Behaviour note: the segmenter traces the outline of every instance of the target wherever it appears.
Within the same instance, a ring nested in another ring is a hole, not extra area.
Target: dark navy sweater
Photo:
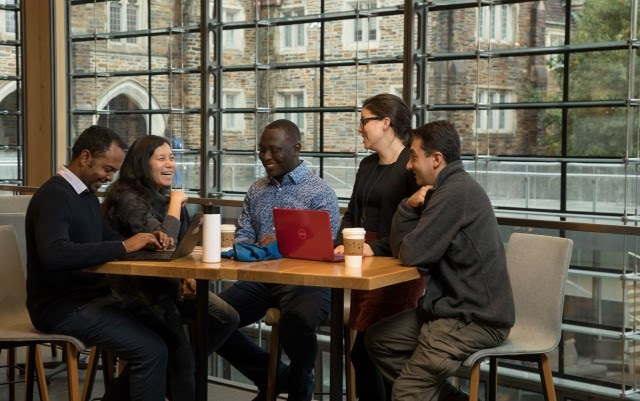
[[[27,209],[25,224],[27,251],[27,306],[33,323],[38,329],[46,331],[49,326],[74,310],[95,298],[110,293],[109,281],[102,275],[82,272],[80,269],[110,261],[125,255],[126,251],[121,237],[103,222],[99,202],[95,194],[87,192],[78,195],[71,185],[62,176],[54,176],[41,186],[34,195]]]

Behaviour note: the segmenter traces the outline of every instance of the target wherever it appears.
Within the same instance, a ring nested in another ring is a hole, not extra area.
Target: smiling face
[[[360,119],[360,125],[357,132],[362,136],[364,149],[370,150],[379,151],[381,147],[388,145],[389,140],[387,137],[388,133],[387,132],[389,124],[388,118],[381,117],[374,114],[365,107],[361,112]],[[391,133],[391,140],[393,140],[394,133]]]
[[[410,150],[410,157],[407,163],[406,168],[414,173],[418,186],[435,185],[436,179],[439,172],[446,164],[441,153],[436,151],[428,155],[422,147],[423,142],[420,137],[414,137]]]
[[[302,145],[283,130],[279,129],[265,129],[261,136],[259,144],[259,157],[268,175],[280,181],[282,177],[296,168],[299,164],[299,152]]]
[[[105,183],[112,181],[114,174],[119,170],[124,158],[124,150],[113,142],[110,147],[103,153],[92,156],[88,149],[82,150],[79,159],[79,170],[77,176],[88,188],[91,192],[95,192]]]
[[[158,189],[169,187],[172,185],[173,178],[176,166],[174,159],[173,153],[169,145],[165,143],[155,149],[149,160],[149,170],[153,184]]]

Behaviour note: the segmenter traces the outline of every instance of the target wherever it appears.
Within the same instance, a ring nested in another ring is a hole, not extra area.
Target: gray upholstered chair
[[[26,298],[26,286],[15,228],[13,225],[0,226],[0,255],[2,255],[3,261],[0,271],[0,349],[9,349],[10,358],[14,348],[20,346],[28,346],[25,382],[25,400],[33,400],[34,372],[38,372],[38,385],[42,400],[48,399],[46,384],[41,361],[38,354],[37,345],[43,343],[65,343],[66,350],[68,373],[69,397],[71,401],[79,400],[78,351],[85,349],[85,345],[79,340],[73,337],[64,335],[48,334],[37,331],[32,324],[25,304]]]
[[[23,267],[26,276],[26,251],[25,226],[25,217],[27,208],[32,196],[30,195],[12,195],[10,196],[0,196],[0,225],[14,225],[16,229],[16,233],[20,249],[20,253],[23,263]]]
[[[564,238],[527,234],[514,233],[510,238],[507,250],[507,265],[513,290],[515,305],[515,324],[506,340],[498,347],[482,350],[471,355],[464,361],[463,366],[471,368],[470,393],[470,401],[478,401],[480,363],[486,358],[490,358],[490,366],[488,387],[490,400],[496,400],[497,384],[497,359],[511,359],[537,362],[546,400],[556,400],[551,369],[546,353],[552,351],[559,343],[561,336],[561,327],[566,280],[572,252],[572,240]]]

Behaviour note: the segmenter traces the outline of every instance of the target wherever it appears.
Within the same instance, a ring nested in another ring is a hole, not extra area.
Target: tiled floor
[[[209,400],[228,401],[251,401],[255,396],[255,392],[239,388],[223,383],[210,383],[208,389]],[[66,370],[52,377],[48,387],[50,401],[68,401],[67,375]],[[102,372],[97,372],[92,396],[98,401],[104,391]],[[6,381],[6,351],[1,351],[0,356],[0,383]],[[9,385],[0,385],[0,401],[9,401]],[[16,400],[23,400],[23,382],[16,385]],[[46,362],[52,362],[51,353],[48,348],[42,348],[42,354]],[[20,364],[24,361],[24,357],[23,352],[18,351],[18,360]],[[84,378],[84,370],[80,370],[80,386],[82,386]],[[34,400],[40,400],[39,396],[36,391],[34,396]],[[58,361],[60,358],[60,353],[58,353]]]

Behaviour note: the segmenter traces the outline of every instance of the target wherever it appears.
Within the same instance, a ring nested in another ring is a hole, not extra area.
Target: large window
[[[182,174],[180,186],[188,190],[199,191],[200,185],[200,63],[199,4],[190,1],[186,7],[173,1],[156,1],[126,0],[102,2],[70,1],[68,11],[70,42],[68,52],[70,73],[69,92],[70,131],[69,144],[89,125],[98,123],[110,126],[130,143],[141,135],[152,134],[166,136],[175,145]]]
[[[486,190],[498,214],[502,216],[584,222],[637,224],[640,160],[638,85],[638,50],[628,43],[637,43],[637,1],[558,1],[477,2],[478,3],[437,1],[417,6],[416,52],[413,56],[413,97],[419,100],[413,105],[419,124],[444,117],[454,122],[461,135],[464,166]],[[638,317],[634,305],[638,290],[624,272],[637,270],[638,262],[628,253],[639,254],[637,240],[613,235],[606,238],[607,245],[601,245],[589,234],[555,232],[550,235],[567,235],[574,239],[572,268],[567,285],[563,347],[552,355],[555,375],[620,390],[626,394],[638,393],[637,351],[635,338],[629,333],[636,329]],[[520,392],[504,399],[518,399]]]
[[[362,100],[380,92],[410,92],[415,125],[443,118],[453,121],[460,132],[464,165],[485,189],[500,215],[560,220],[636,224],[640,192],[640,123],[637,21],[638,0],[604,0],[414,1],[414,30],[404,32],[404,0],[372,1],[310,0],[207,0],[204,14],[200,3],[169,0],[107,1],[69,0],[70,143],[88,124],[124,122],[120,131],[170,136],[179,149],[183,188],[201,195],[240,199],[250,185],[265,173],[255,151],[263,128],[276,118],[289,118],[303,129],[301,158],[330,184],[344,203],[350,196],[358,163],[367,154],[357,131]],[[639,378],[629,364],[637,354],[634,341],[624,339],[613,345],[588,327],[624,329],[639,320],[623,299],[637,297],[632,288],[623,297],[601,265],[612,271],[628,261],[627,251],[640,255],[637,244],[618,243],[605,252],[576,237],[576,254],[589,272],[588,279],[573,273],[571,293],[572,320],[579,322],[582,333],[566,330],[564,344],[580,364],[558,353],[556,372],[566,378],[630,391]],[[588,305],[600,305],[602,312],[623,310],[626,315],[608,320],[593,311],[585,311]],[[7,87],[3,102],[19,98],[19,73],[4,81],[15,84],[18,96]],[[21,143],[12,136],[12,148],[2,148],[3,157],[17,158]],[[586,359],[598,366],[592,373],[580,373]],[[19,126],[19,110],[4,116]],[[414,40],[411,49],[403,49],[405,35]],[[5,5],[5,12],[15,16],[14,6]],[[5,132],[14,132],[7,121]],[[619,344],[619,355],[610,351]]]

